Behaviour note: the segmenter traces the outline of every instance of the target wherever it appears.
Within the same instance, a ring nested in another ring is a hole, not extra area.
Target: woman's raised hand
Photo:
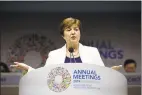
[[[23,63],[15,62],[14,61],[14,65],[10,65],[10,67],[15,68],[21,70],[23,70],[28,71],[30,67],[30,66]]]

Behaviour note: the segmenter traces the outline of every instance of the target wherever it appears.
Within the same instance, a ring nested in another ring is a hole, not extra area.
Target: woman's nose
[[[75,34],[75,31],[73,30],[72,29],[71,34]]]

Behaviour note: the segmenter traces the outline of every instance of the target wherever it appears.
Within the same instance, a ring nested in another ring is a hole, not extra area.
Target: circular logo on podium
[[[54,91],[55,92],[61,92],[67,89],[69,86],[71,82],[71,76],[67,69],[66,69],[62,67],[59,67],[52,69],[50,73],[48,75],[47,83],[50,90]]]

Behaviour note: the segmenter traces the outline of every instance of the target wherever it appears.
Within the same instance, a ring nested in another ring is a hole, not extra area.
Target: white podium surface
[[[91,64],[79,63],[74,63],[70,64],[63,64],[49,65],[45,67],[39,68],[28,73],[21,78],[19,85],[19,95],[127,95],[127,80],[124,75],[119,72],[114,70],[110,68],[99,66]]]

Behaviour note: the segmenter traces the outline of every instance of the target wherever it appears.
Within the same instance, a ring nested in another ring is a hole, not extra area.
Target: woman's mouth
[[[72,35],[71,39],[75,39],[77,37],[73,36]]]

